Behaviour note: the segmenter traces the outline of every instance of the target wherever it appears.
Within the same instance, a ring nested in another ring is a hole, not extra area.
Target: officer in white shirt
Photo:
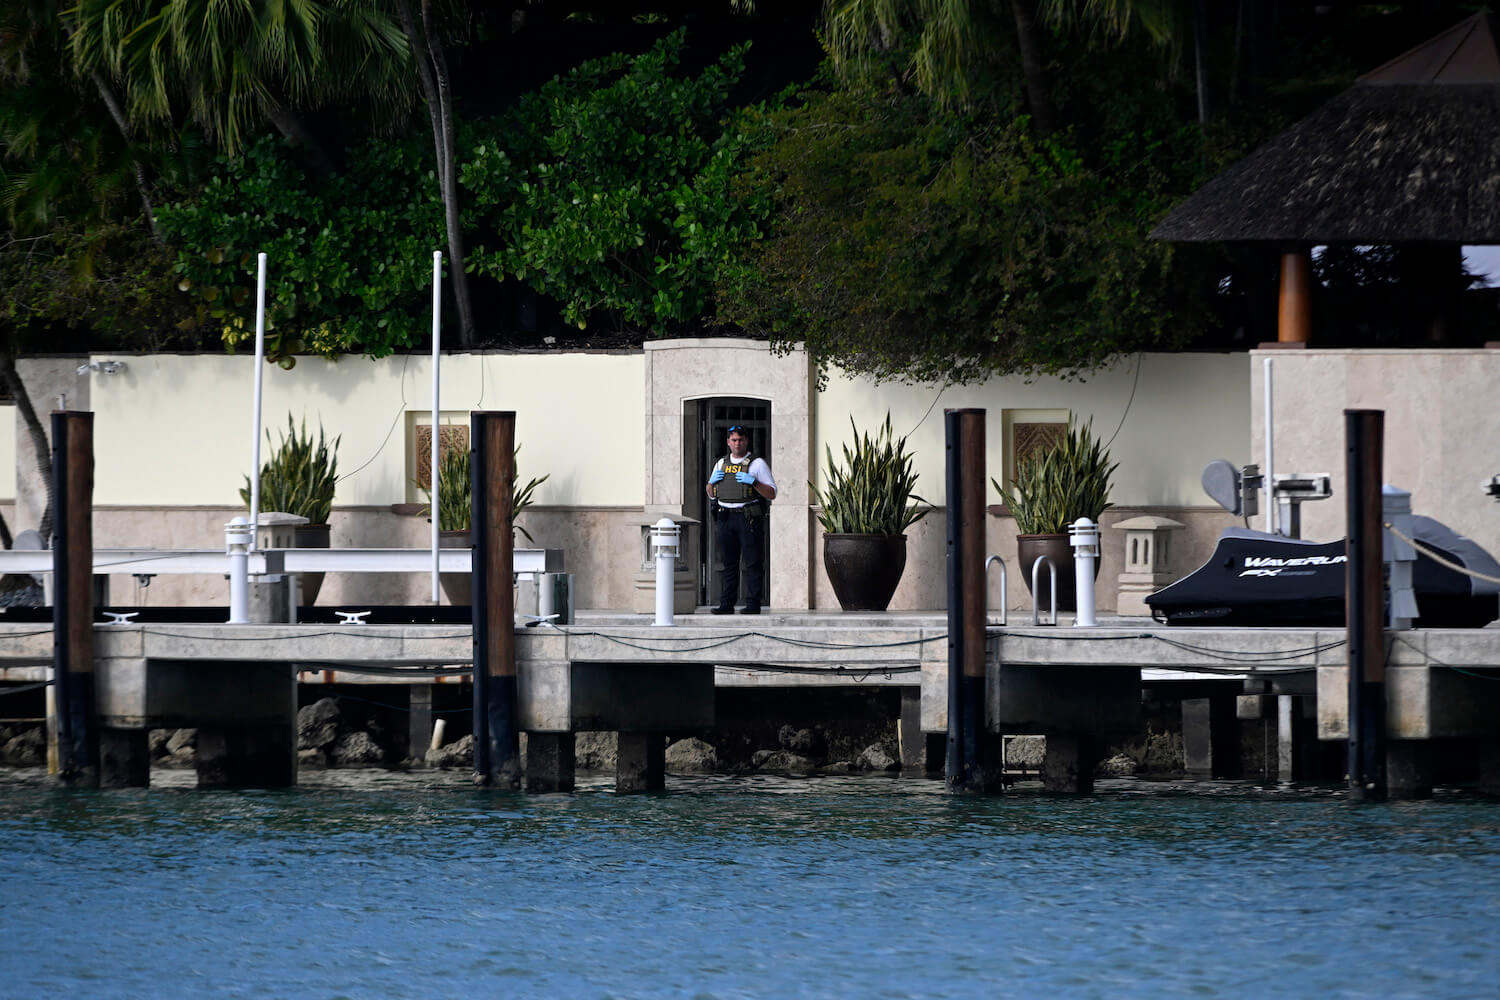
[[[762,544],[770,501],[776,497],[777,488],[765,459],[749,454],[749,438],[744,428],[732,425],[727,433],[728,454],[717,461],[705,489],[713,504],[717,547],[723,559],[719,604],[711,610],[715,614],[729,614],[735,611],[741,561],[743,557],[746,585],[745,602],[741,614],[757,614],[761,611]]]

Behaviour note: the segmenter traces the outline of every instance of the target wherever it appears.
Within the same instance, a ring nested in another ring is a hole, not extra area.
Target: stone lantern
[[[1125,534],[1125,571],[1118,576],[1117,614],[1124,616],[1148,616],[1152,613],[1145,603],[1144,598],[1169,584],[1173,578],[1169,571],[1170,557],[1170,532],[1185,527],[1182,523],[1166,517],[1146,515],[1120,521],[1112,526]]]

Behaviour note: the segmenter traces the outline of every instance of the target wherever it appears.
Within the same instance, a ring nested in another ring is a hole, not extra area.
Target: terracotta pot
[[[886,611],[903,573],[906,559],[906,536],[844,534],[824,533],[824,559],[825,569],[842,609],[848,611]]]
[[[1057,611],[1076,611],[1076,577],[1073,550],[1067,534],[1017,535],[1019,572],[1028,590],[1032,590],[1032,567],[1037,558],[1046,555],[1057,569]],[[1038,574],[1037,592],[1032,595],[1035,605],[1044,615],[1051,609],[1050,575],[1044,563]],[[1097,580],[1101,561],[1095,559],[1094,574]]]
[[[327,524],[294,525],[294,540],[296,548],[325,549],[330,547],[331,527]],[[301,573],[301,603],[306,607],[314,604],[320,591],[325,573]]]
[[[472,604],[472,575],[461,573],[439,573],[439,581],[442,591],[452,606],[468,606]],[[456,531],[440,531],[439,536],[439,547],[444,549],[455,548],[470,548],[472,544],[470,530],[458,530]]]

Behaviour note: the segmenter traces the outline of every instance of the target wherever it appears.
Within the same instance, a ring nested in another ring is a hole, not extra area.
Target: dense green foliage
[[[0,282],[0,349],[241,346],[253,327],[255,253],[269,254],[271,356],[288,365],[298,352],[384,354],[426,341],[433,249],[445,248],[447,295],[464,279],[475,289],[462,321],[445,307],[445,339],[462,344],[623,343],[649,336],[748,333],[877,378],[974,380],[997,372],[1082,373],[1123,351],[1193,345],[1244,346],[1266,338],[1265,293],[1275,248],[1199,249],[1156,245],[1145,236],[1177,199],[1367,69],[1457,21],[1468,9],[1460,0],[1363,5],[1194,4],[1135,0],[1006,0],[983,7],[910,0],[839,0],[824,7],[762,3],[666,12],[653,8],[335,0],[217,5],[201,0],[91,0],[64,7],[35,0],[0,0]],[[1382,308],[1341,327],[1398,344],[1423,317]],[[1335,256],[1325,270],[1352,302],[1370,284]],[[834,68],[818,79],[806,51],[817,27]],[[796,97],[766,100],[791,83]],[[201,170],[199,150],[221,157]]]
[[[316,441],[303,423],[300,428],[288,414],[288,430],[273,447],[270,457],[261,465],[258,500],[261,511],[274,511],[306,517],[312,525],[327,525],[337,484],[337,450],[341,438],[337,436],[329,443],[320,425]],[[249,476],[239,493],[247,508],[251,500]],[[270,433],[268,428],[266,435],[269,443]]]
[[[899,536],[928,512],[912,501],[927,503],[913,492],[918,475],[913,469],[913,456],[906,451],[906,437],[894,438],[889,412],[880,430],[872,439],[868,432],[861,434],[851,418],[855,446],[843,445],[843,463],[835,462],[831,447],[827,448],[827,481],[825,490],[809,484],[814,498],[820,509],[818,517],[826,532],[838,534],[864,534]]]
[[[495,234],[470,254],[475,272],[496,278],[513,277],[557,301],[564,321],[581,328],[596,322],[654,334],[671,330],[708,314],[716,278],[762,230],[770,209],[768,198],[736,196],[731,190],[746,144],[728,105],[730,91],[744,71],[745,46],[737,46],[694,77],[680,74],[684,35],[679,30],[637,57],[618,55],[589,62],[527,96],[465,159],[460,180],[469,193],[475,230]]]
[[[729,189],[744,141],[724,118],[726,97],[742,66],[743,50],[733,51],[693,79],[675,75],[683,38],[678,32],[639,57],[594,61],[523,100],[510,116],[476,123],[463,132],[463,180],[470,228],[492,235],[468,255],[473,271],[498,280],[513,277],[558,300],[566,321],[581,328],[593,323],[653,333],[671,329],[706,313],[717,275],[739,248],[758,236],[769,202],[733,198]],[[220,160],[209,182],[192,199],[160,209],[162,231],[183,248],[177,267],[183,289],[195,298],[199,315],[233,349],[254,334],[255,252],[269,254],[268,355],[284,359],[297,352],[383,354],[424,341],[430,322],[431,248],[442,245],[442,208],[430,179],[431,153],[421,141],[370,140],[348,153],[345,169],[328,180],[311,176],[285,146],[266,138],[239,156]]]
[[[1102,513],[1110,507],[1109,497],[1112,475],[1118,464],[1111,462],[1107,448],[1092,436],[1091,424],[1079,426],[1071,420],[1063,439],[1051,447],[1026,456],[1017,464],[1012,491],[1008,491],[992,478],[992,484],[1016,521],[1019,534],[1063,534],[1076,519],[1087,517],[1097,524]]]
[[[1095,366],[1115,352],[1176,343],[1183,336],[1163,293],[1171,287],[1171,247],[1145,241],[1145,226],[1162,203],[1140,192],[1122,191],[1093,170],[1061,139],[1035,139],[1023,120],[1000,123],[944,112],[923,98],[883,98],[840,90],[808,94],[799,108],[768,114],[762,123],[781,138],[754,160],[764,179],[775,187],[778,207],[775,235],[757,245],[729,296],[728,318],[783,345],[802,343],[818,358],[884,378],[966,381],[994,372],[1070,373]]]
[[[301,351],[332,355],[364,352],[377,357],[426,340],[430,326],[431,253],[442,241],[442,215],[436,189],[424,180],[431,154],[421,141],[371,140],[350,152],[344,171],[323,181],[312,179],[283,145],[266,137],[237,157],[220,159],[209,180],[192,199],[162,207],[158,214],[163,233],[182,249],[176,265],[181,289],[194,299],[197,320],[220,334],[232,350],[254,336],[257,252],[268,254],[267,355],[284,360]]]

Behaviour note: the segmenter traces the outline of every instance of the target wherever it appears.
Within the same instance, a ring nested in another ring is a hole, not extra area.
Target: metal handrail
[[[1032,625],[1056,625],[1058,620],[1057,613],[1057,569],[1052,559],[1046,555],[1039,555],[1033,562],[1031,575],[1033,600],[1032,617]],[[1036,598],[1037,589],[1039,584],[1039,568],[1044,561],[1048,565],[1050,576],[1050,586],[1049,590],[1051,599],[1050,620],[1045,622],[1040,620],[1040,610]]]
[[[999,626],[1007,625],[1008,593],[1008,576],[1007,565],[1000,555],[990,555],[986,561],[984,567],[984,574],[986,582],[986,620],[987,622],[989,609],[987,595],[987,587],[988,575],[991,565],[998,562],[1000,566],[1001,576],[1002,602]]]

